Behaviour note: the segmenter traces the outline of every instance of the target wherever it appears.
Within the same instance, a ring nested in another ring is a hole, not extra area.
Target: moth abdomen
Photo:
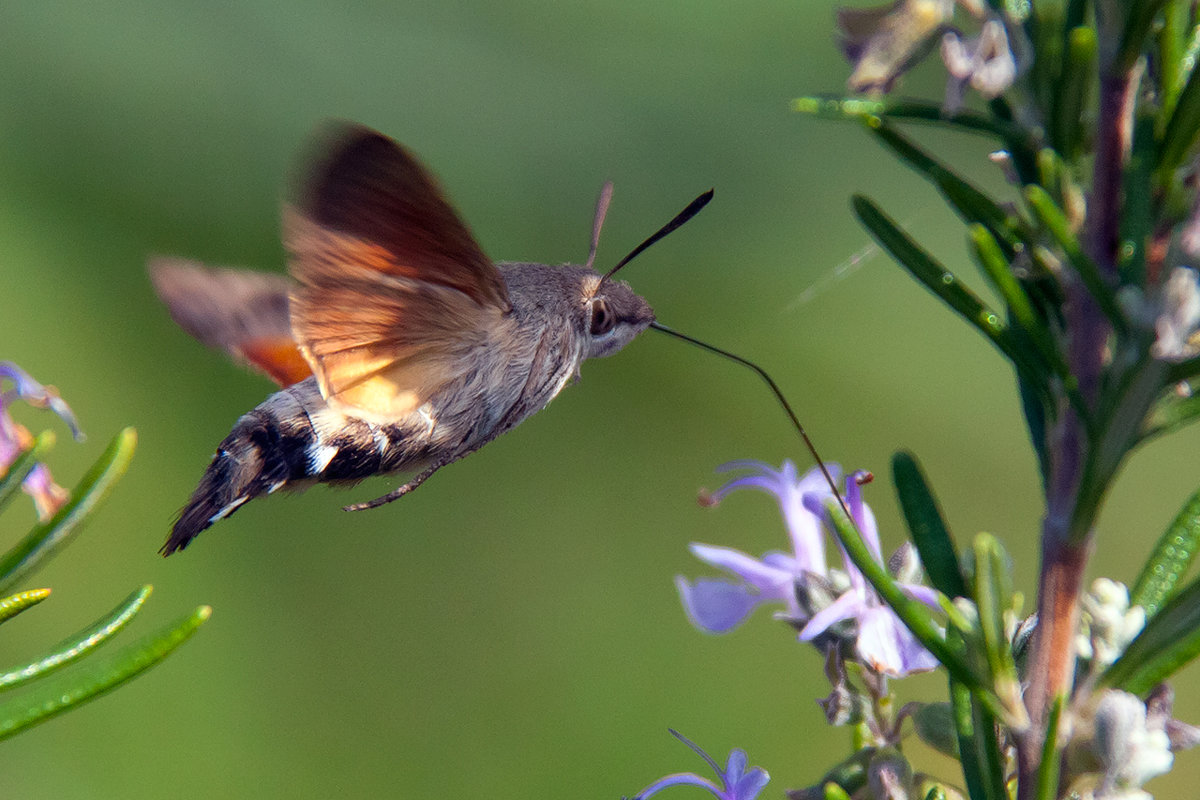
[[[168,555],[182,549],[198,534],[216,522],[234,513],[239,507],[252,498],[272,492],[286,484],[294,472],[294,461],[289,456],[295,449],[290,437],[284,437],[275,419],[259,407],[240,418],[230,433],[221,443],[188,503],[181,512],[161,553]]]
[[[402,426],[380,426],[335,412],[324,403],[314,381],[309,379],[272,395],[252,411],[242,416],[219,446],[186,507],[181,512],[161,553],[168,555],[186,547],[197,534],[237,511],[247,501],[285,487],[302,488],[313,483],[353,483],[380,473],[414,468],[420,465],[421,437]]]

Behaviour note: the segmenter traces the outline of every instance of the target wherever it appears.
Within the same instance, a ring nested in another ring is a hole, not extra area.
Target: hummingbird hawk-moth
[[[158,259],[149,266],[153,284],[175,320],[194,337],[265,373],[283,387],[238,420],[221,444],[161,550],[165,556],[182,549],[198,534],[257,496],[318,483],[351,483],[376,474],[411,472],[415,476],[385,496],[347,509],[376,507],[413,491],[439,469],[475,451],[547,405],[578,374],[583,360],[616,353],[655,321],[651,306],[612,274],[640,252],[694,215],[713,195],[708,191],[604,275],[592,268],[601,226],[612,191],[607,183],[598,201],[588,259],[584,265],[491,262],[419,160],[390,138],[364,127],[341,125],[326,138],[319,157],[282,215],[290,277],[207,267],[181,260]]]

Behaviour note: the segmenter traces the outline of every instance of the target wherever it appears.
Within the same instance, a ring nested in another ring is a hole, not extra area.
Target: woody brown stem
[[[1048,712],[1057,696],[1070,696],[1075,665],[1074,639],[1078,624],[1080,590],[1092,540],[1091,522],[1097,509],[1082,508],[1079,502],[1092,503],[1104,493],[1086,485],[1091,444],[1084,420],[1064,402],[1057,424],[1049,433],[1050,457],[1038,598],[1038,621],[1027,669],[1028,686],[1025,696],[1031,725],[1018,741],[1019,799],[1024,800],[1034,796]],[[1132,70],[1118,74],[1106,74],[1101,78],[1096,153],[1084,240],[1085,247],[1103,277],[1116,284],[1124,169],[1130,148],[1137,73]],[[1088,292],[1077,280],[1069,287],[1065,311],[1070,338],[1068,357],[1081,394],[1090,407],[1096,407],[1112,327]]]

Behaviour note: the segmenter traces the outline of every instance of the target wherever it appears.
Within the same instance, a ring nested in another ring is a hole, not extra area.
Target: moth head
[[[646,301],[622,281],[604,280],[598,282],[596,289],[586,300],[584,312],[587,334],[587,358],[608,356],[616,353],[643,331],[655,320],[654,312]]]
[[[604,275],[590,271],[595,259],[599,236],[612,194],[612,183],[606,183],[602,188],[597,204],[590,249],[585,268],[590,274],[585,292],[584,325],[587,335],[587,357],[601,357],[615,354],[655,321],[654,313],[648,303],[624,282],[613,279],[614,275],[640,253],[695,215],[712,197],[711,190],[698,198],[666,225],[639,245]]]

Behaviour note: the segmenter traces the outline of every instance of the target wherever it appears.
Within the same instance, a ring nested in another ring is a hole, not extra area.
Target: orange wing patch
[[[313,374],[307,362],[300,352],[295,342],[289,336],[288,337],[262,338],[241,343],[240,348],[242,357],[281,386],[286,387],[302,381]]]

